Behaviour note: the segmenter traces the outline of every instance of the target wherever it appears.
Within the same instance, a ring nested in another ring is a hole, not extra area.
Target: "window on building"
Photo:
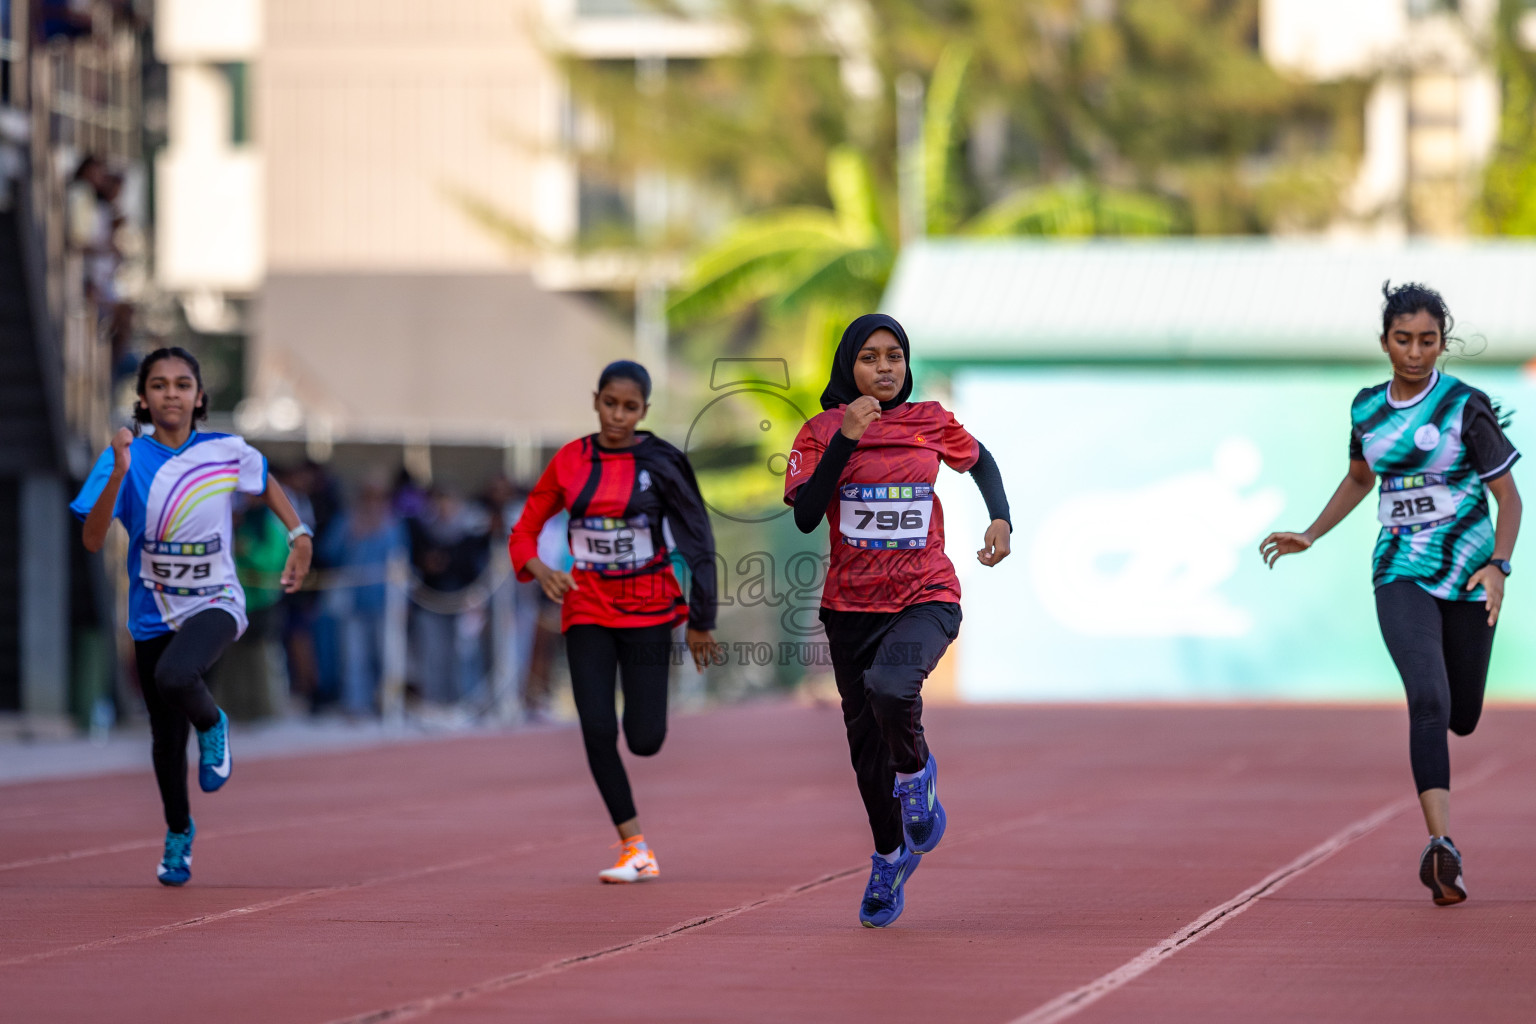
[[[1407,12],[1410,18],[1419,19],[1442,13],[1458,13],[1460,4],[1458,0],[1407,0]]]
[[[229,145],[240,146],[250,143],[250,104],[249,65],[245,62],[220,64],[220,69],[226,79],[230,104],[229,126],[230,130]]]

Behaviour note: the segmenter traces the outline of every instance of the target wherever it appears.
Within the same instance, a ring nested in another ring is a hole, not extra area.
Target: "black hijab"
[[[853,367],[864,344],[873,333],[882,329],[889,330],[896,338],[904,353],[907,373],[897,394],[892,400],[881,403],[882,411],[888,411],[907,401],[912,392],[913,384],[910,362],[910,345],[906,332],[896,320],[886,314],[870,313],[857,318],[845,329],[835,353],[829,382],[821,397],[821,405],[824,411],[852,403],[861,396],[853,374]]]

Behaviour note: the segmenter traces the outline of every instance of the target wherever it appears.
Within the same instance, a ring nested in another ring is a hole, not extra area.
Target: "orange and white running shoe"
[[[654,853],[646,846],[642,835],[622,841],[623,848],[619,858],[614,866],[600,872],[600,880],[605,883],[622,884],[646,881],[659,877],[659,870]]]

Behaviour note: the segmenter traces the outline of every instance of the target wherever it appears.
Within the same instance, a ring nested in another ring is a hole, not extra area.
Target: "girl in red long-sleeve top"
[[[623,730],[631,752],[638,756],[654,756],[664,742],[672,628],[686,619],[688,646],[699,672],[713,656],[716,603],[715,553],[712,531],[692,469],[684,453],[649,432],[635,429],[647,411],[651,384],[647,371],[637,363],[619,360],[604,369],[593,399],[601,430],[562,446],[538,481],[509,539],[510,559],[520,581],[537,580],[550,599],[560,603],[573,691],[589,764],[624,848],[616,865],[599,873],[603,882],[622,883],[658,878],[657,860],[645,841],[617,746],[619,724],[615,709],[616,674],[624,692]],[[550,567],[537,558],[537,537],[545,522],[564,509],[570,516],[568,535],[574,566],[569,574]],[[691,595],[686,602],[672,567],[668,549],[675,544],[689,568]]]

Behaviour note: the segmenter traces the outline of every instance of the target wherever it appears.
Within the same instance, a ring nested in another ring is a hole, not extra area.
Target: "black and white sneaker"
[[[1449,836],[1432,838],[1421,855],[1420,878],[1424,885],[1430,889],[1435,905],[1444,906],[1454,905],[1467,899],[1467,892],[1462,876],[1462,858]]]

